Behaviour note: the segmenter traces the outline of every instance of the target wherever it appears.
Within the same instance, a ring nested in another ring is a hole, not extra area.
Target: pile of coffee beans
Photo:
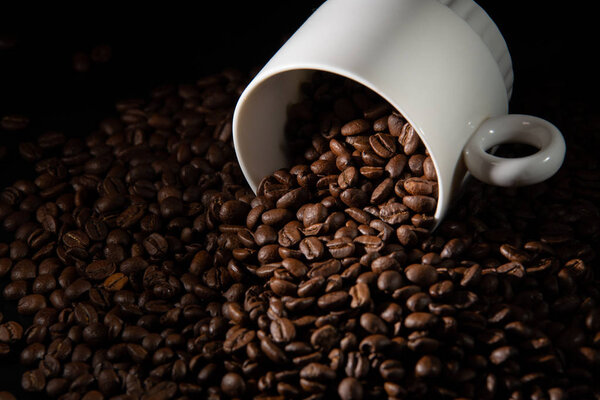
[[[4,317],[2,313],[0,313],[0,357],[9,354],[11,350],[10,344],[20,341],[23,336],[23,328],[18,322],[12,321],[3,321]]]
[[[19,179],[0,193],[0,220],[6,243],[0,243],[0,273],[3,301],[20,319],[0,321],[0,355],[19,351],[22,390],[44,397],[88,400],[95,399],[296,398],[549,399],[591,399],[600,396],[596,375],[600,364],[600,287],[594,276],[600,242],[600,163],[585,149],[571,144],[565,166],[548,182],[522,189],[500,189],[471,181],[450,216],[432,233],[437,197],[436,172],[428,152],[411,126],[384,101],[355,83],[318,72],[302,86],[303,100],[289,107],[287,130],[292,166],[264,178],[255,197],[243,179],[231,145],[231,112],[247,78],[229,69],[191,84],[156,88],[149,98],[118,102],[118,116],[105,119],[96,131],[84,138],[69,138],[58,132],[48,132],[18,148],[23,158],[34,164],[34,180]],[[3,391],[0,384],[0,399],[20,398]]]

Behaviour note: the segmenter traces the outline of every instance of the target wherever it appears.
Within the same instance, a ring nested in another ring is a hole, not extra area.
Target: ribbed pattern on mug
[[[478,5],[473,0],[436,0],[440,3],[445,5],[452,10],[467,23],[480,37],[490,51],[497,63],[503,78],[509,99],[511,97],[514,79],[511,58],[505,41],[500,31],[488,14]]]

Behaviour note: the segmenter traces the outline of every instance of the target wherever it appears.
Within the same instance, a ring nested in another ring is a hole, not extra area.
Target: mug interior
[[[410,123],[421,140],[433,162],[437,177],[438,191],[434,229],[438,226],[444,214],[447,202],[446,184],[442,180],[438,162],[418,124],[410,118],[394,100],[373,84],[347,71],[336,68],[308,67],[273,71],[269,75],[257,77],[244,92],[238,101],[233,120],[234,146],[241,169],[252,189],[256,191],[261,180],[278,169],[289,166],[290,162],[287,156],[284,130],[287,119],[287,107],[301,98],[300,84],[310,79],[314,72],[326,72],[351,80],[371,90],[391,105],[406,121]],[[453,175],[460,178],[455,182],[450,182],[450,192],[460,190],[465,178],[466,168],[461,160],[456,167],[458,172]]]

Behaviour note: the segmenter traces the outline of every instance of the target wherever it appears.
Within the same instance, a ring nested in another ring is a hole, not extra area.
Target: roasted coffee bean
[[[297,259],[287,258],[282,261],[282,266],[294,276],[298,278],[305,276],[307,274],[308,270],[307,266]]]
[[[46,134],[19,147],[25,159],[36,160],[34,180],[17,180],[0,194],[0,217],[7,232],[7,243],[0,243],[0,277],[4,277],[5,308],[33,315],[24,333],[8,320],[0,324],[0,355],[10,355],[26,341],[19,361],[31,371],[19,374],[29,388],[36,388],[38,369],[45,380],[40,390],[56,398],[155,398],[196,397],[319,398],[337,392],[341,398],[533,398],[590,397],[594,394],[593,369],[598,362],[598,294],[594,286],[598,220],[597,188],[600,178],[595,160],[585,156],[567,157],[562,172],[548,182],[528,188],[491,188],[474,181],[465,183],[465,191],[435,232],[438,187],[434,163],[415,130],[393,108],[357,83],[319,73],[301,87],[302,102],[290,106],[286,128],[290,158],[296,165],[265,177],[255,197],[243,179],[230,143],[233,99],[243,89],[241,76],[229,70],[191,85],[159,87],[148,100],[122,101],[117,106],[118,117],[102,122],[98,131],[81,140]]]
[[[273,362],[277,364],[281,364],[286,363],[288,359],[284,351],[279,348],[272,340],[271,340],[266,336],[260,339],[260,347],[263,353]]]
[[[349,207],[355,207],[359,208],[365,205],[368,201],[368,195],[361,189],[350,188],[343,191],[340,195],[341,201]]]
[[[360,318],[360,324],[364,330],[370,333],[387,333],[388,330],[385,322],[376,315],[372,313],[363,313]]]
[[[396,149],[396,139],[391,135],[381,133],[377,133],[369,138],[369,142],[374,152],[379,156],[385,158],[390,158],[395,155]]]
[[[435,268],[430,265],[424,264],[412,264],[405,269],[405,274],[408,280],[418,285],[425,286],[429,286],[436,282],[438,278],[438,274]]]
[[[339,339],[337,330],[332,325],[326,324],[314,331],[310,337],[310,342],[314,347],[323,349],[328,350],[336,344]]]
[[[11,280],[15,281],[18,280],[25,280],[34,279],[36,275],[36,266],[31,260],[25,259],[19,261],[12,267],[11,274]]]
[[[398,139],[400,143],[403,147],[404,153],[409,156],[413,154],[418,148],[421,144],[420,140],[417,133],[414,129],[409,123],[405,123],[402,128]]]
[[[427,196],[419,195],[413,195],[409,196],[403,196],[403,204],[405,205],[415,212],[420,213],[431,213],[436,210],[437,203],[435,199],[431,197]]]
[[[334,379],[336,375],[334,371],[326,365],[314,362],[307,365],[300,370],[300,376],[302,379],[322,381],[330,380]]]
[[[118,291],[122,289],[127,284],[128,280],[127,276],[122,273],[116,273],[106,278],[103,284],[104,288],[110,291]]]
[[[325,249],[323,245],[320,240],[315,237],[309,237],[302,240],[299,245],[301,251],[304,256],[307,260],[314,260],[320,258],[324,253]]]
[[[352,298],[350,306],[353,308],[360,308],[368,304],[371,300],[369,288],[367,284],[362,282],[359,282],[350,289],[349,294]]]
[[[14,321],[8,321],[0,325],[0,342],[9,343],[17,342],[22,338],[23,334],[23,330],[22,326],[18,323]]]
[[[0,258],[0,278],[11,272],[12,262],[10,258]]]
[[[263,212],[261,218],[262,222],[267,225],[275,226],[279,226],[284,224],[290,220],[294,216],[289,210],[285,209],[276,208],[271,210]]]
[[[337,390],[338,394],[342,400],[359,400],[363,399],[364,393],[362,385],[356,378],[352,377],[345,377],[339,384]]]
[[[91,283],[87,280],[82,278],[79,278],[73,282],[67,287],[66,287],[64,292],[66,297],[70,300],[74,300],[78,298],[89,291],[92,287]]]
[[[234,398],[241,397],[245,393],[246,389],[246,384],[243,378],[238,374],[231,372],[224,375],[221,381],[221,390],[228,396]]]
[[[89,237],[82,231],[77,230],[71,231],[66,233],[63,237],[63,242],[65,246],[70,247],[87,248],[89,245]]]
[[[272,321],[270,325],[270,329],[271,335],[276,343],[287,343],[293,340],[296,333],[294,325],[289,319],[285,318],[277,318]]]
[[[143,245],[145,249],[151,257],[159,259],[164,258],[168,250],[168,243],[165,238],[161,235],[157,233],[152,233],[143,241]]]
[[[409,159],[408,164],[409,168],[414,175],[418,176],[422,176],[423,174],[423,164],[425,157],[425,155],[421,154],[413,154]]]
[[[350,297],[348,293],[344,291],[334,291],[336,292],[331,292],[324,295],[318,298],[318,306],[323,309],[336,309],[341,308],[346,305]]]
[[[12,115],[4,115],[0,121],[0,125],[3,129],[11,131],[16,131],[25,129],[29,124],[30,120],[26,116],[14,114]]]
[[[86,267],[85,272],[88,277],[93,280],[103,280],[115,272],[116,268],[115,264],[107,260],[98,260],[91,263]]]
[[[398,271],[392,270],[384,270],[379,276],[377,280],[377,286],[379,290],[386,292],[392,292],[398,289],[402,286],[402,275]]]
[[[442,366],[441,361],[437,357],[429,355],[425,355],[418,360],[415,366],[415,376],[423,378],[435,377],[440,374],[442,370]]]
[[[404,325],[409,329],[421,330],[434,328],[433,327],[437,324],[438,320],[437,316],[433,314],[421,312],[414,312],[408,315],[407,315],[404,321]]]
[[[34,370],[28,371],[23,374],[21,381],[21,385],[24,390],[28,392],[39,392],[43,390],[46,384],[46,380],[44,375],[40,369],[36,369]]]
[[[13,281],[9,283],[4,287],[3,294],[4,299],[9,300],[19,300],[27,295],[27,282],[23,280]]]
[[[489,358],[492,363],[497,365],[505,362],[518,354],[518,350],[512,346],[501,346],[493,351],[490,355]]]
[[[22,297],[19,301],[17,306],[17,310],[20,314],[27,315],[31,315],[46,307],[46,301],[45,297],[39,294],[32,294]]]
[[[352,136],[360,134],[369,130],[371,127],[368,121],[363,119],[358,119],[349,122],[345,124],[341,127],[341,134],[344,136]]]
[[[423,162],[423,171],[425,178],[430,179],[428,180],[433,181],[437,180],[437,174],[435,168],[435,166],[431,157],[426,157],[424,161]]]

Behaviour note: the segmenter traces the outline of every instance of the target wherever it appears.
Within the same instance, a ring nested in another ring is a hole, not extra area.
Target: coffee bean
[[[40,274],[34,281],[31,289],[33,293],[38,294],[44,294],[52,292],[56,287],[56,280],[53,275],[49,274]]]
[[[290,258],[285,258],[282,262],[282,266],[294,276],[300,278],[306,275],[308,271],[307,266],[300,261],[296,259]]]
[[[437,281],[438,278],[438,274],[435,268],[429,265],[423,264],[412,264],[405,269],[405,274],[408,280],[418,285],[425,286],[429,286]]]
[[[273,243],[278,239],[277,233],[274,228],[268,225],[259,225],[256,230],[254,234],[254,241],[258,246],[263,246],[267,244]]]
[[[304,239],[300,242],[299,247],[302,253],[307,260],[312,260],[320,258],[324,253],[325,248],[321,242],[315,237],[309,237]]]
[[[413,329],[417,330],[430,329],[434,327],[438,322],[438,318],[433,314],[421,312],[414,312],[406,316],[404,324],[408,329]]]
[[[530,261],[531,257],[524,251],[522,251],[508,244],[502,244],[499,249],[501,254],[510,261],[522,263],[526,263]]]
[[[399,224],[409,220],[410,218],[410,213],[408,209],[405,205],[396,202],[392,202],[383,206],[380,211],[380,218],[385,222],[391,225]]]
[[[376,315],[372,313],[363,313],[360,318],[360,325],[368,332],[373,334],[376,333],[387,333],[388,329],[384,321]]]
[[[518,350],[514,347],[510,346],[501,346],[493,351],[490,355],[489,359],[493,364],[498,365],[503,363],[510,359],[518,354]]]
[[[246,389],[246,384],[242,377],[238,374],[232,372],[224,375],[221,381],[221,390],[227,395],[234,398],[237,397],[241,397],[245,393]]]
[[[10,258],[0,258],[0,277],[2,277],[9,273],[11,271],[12,263],[12,262]]]
[[[371,263],[371,268],[375,273],[380,274],[386,271],[391,270],[395,270],[399,269],[399,263],[395,258],[387,256],[382,257],[378,257],[374,259]],[[408,269],[405,271],[405,274]]]
[[[26,259],[18,261],[12,268],[11,273],[11,280],[15,281],[18,280],[23,280],[34,279],[36,276],[36,271],[37,267],[31,260]]]
[[[350,297],[348,293],[344,291],[338,291],[334,292],[330,292],[318,298],[318,306],[323,309],[337,309],[341,308],[346,305]]]
[[[71,231],[66,233],[63,237],[63,242],[65,246],[70,247],[87,248],[89,245],[89,237],[82,231],[77,230]]]
[[[429,355],[425,355],[418,360],[415,366],[415,375],[418,377],[426,378],[438,376],[442,370],[442,366],[441,361],[437,357]]]
[[[404,153],[409,156],[413,154],[421,144],[420,139],[417,134],[413,127],[409,123],[405,123],[403,126],[399,135],[399,142],[403,147]]]
[[[281,364],[287,362],[287,357],[283,351],[274,343],[266,336],[260,339],[260,345],[261,349],[266,356],[273,362],[277,364]]]
[[[13,281],[7,284],[4,288],[3,293],[3,297],[7,300],[19,300],[27,295],[27,282],[23,280]]]
[[[277,226],[282,225],[287,222],[292,218],[293,218],[293,214],[289,210],[276,208],[277,209],[270,210],[262,213],[261,219],[264,224],[268,225]]]
[[[98,260],[89,264],[86,268],[85,272],[88,277],[93,280],[104,280],[110,275],[115,272],[116,268],[115,264],[107,260]]]
[[[282,279],[271,279],[270,284],[271,289],[275,293],[280,296],[291,295],[295,293],[297,289],[297,285]]]
[[[301,297],[308,297],[316,295],[320,293],[322,288],[325,286],[326,281],[323,276],[314,276],[298,285],[297,295]]]
[[[374,152],[379,156],[385,158],[390,158],[395,155],[396,149],[396,142],[395,138],[391,135],[381,133],[377,133],[369,138],[369,142]]]
[[[350,289],[349,293],[352,299],[350,306],[353,308],[360,308],[368,304],[371,300],[369,288],[367,284],[359,282]]]
[[[339,338],[337,330],[331,325],[327,324],[319,328],[313,332],[310,338],[310,343],[315,347],[319,349],[327,350],[334,346],[337,342]]]
[[[389,115],[387,122],[389,129],[390,133],[394,136],[397,137],[401,136],[403,125],[404,127],[405,121],[401,115],[395,112],[393,112],[393,113]]]
[[[339,176],[337,181],[340,188],[342,189],[346,189],[356,185],[359,179],[359,174],[356,168],[352,166],[345,168]]]
[[[423,162],[423,172],[425,177],[429,180],[433,181],[437,180],[437,175],[433,161],[431,157],[426,157],[424,161]]]
[[[20,115],[4,115],[0,121],[0,126],[4,129],[10,131],[16,131],[25,129],[29,124],[30,120],[26,116]]]
[[[355,251],[355,246],[351,239],[346,237],[341,237],[327,242],[326,246],[331,256],[337,259],[342,259],[351,256]]]
[[[423,164],[425,159],[425,155],[421,154],[414,154],[409,158],[408,163],[409,168],[414,175],[418,176],[422,176],[424,172],[423,169]]]
[[[305,188],[300,187],[292,190],[285,194],[278,200],[276,204],[277,208],[292,209],[296,209],[309,200],[310,195],[309,191]]]
[[[30,392],[39,392],[43,390],[46,384],[45,377],[39,368],[38,369],[25,372],[21,380],[21,385],[24,390]]]
[[[337,390],[341,398],[481,398],[591,397],[598,340],[595,305],[599,299],[593,284],[596,241],[599,223],[595,189],[600,178],[593,160],[569,156],[562,171],[550,182],[523,189],[498,189],[468,181],[463,195],[436,231],[437,175],[432,160],[415,130],[392,107],[354,82],[319,74],[301,87],[302,105],[291,106],[285,132],[294,166],[265,177],[255,197],[244,182],[230,145],[232,105],[242,86],[240,75],[228,71],[191,85],[159,87],[148,100],[121,101],[117,107],[118,117],[101,122],[99,131],[79,140],[48,133],[20,146],[23,157],[36,162],[34,180],[18,180],[0,193],[0,217],[7,232],[7,243],[0,243],[0,277],[10,278],[3,291],[8,307],[33,315],[24,334],[0,324],[0,354],[13,354],[23,336],[26,344],[19,361],[29,369],[38,368],[47,382],[41,387],[50,397],[79,398],[271,397],[318,398]]]
[[[386,270],[381,273],[377,281],[377,286],[381,291],[390,292],[390,293],[394,291],[402,286],[402,278],[401,274],[397,271],[391,270]]]
[[[111,275],[105,279],[103,285],[107,290],[112,291],[118,291],[122,289],[127,284],[128,280],[127,276],[122,273],[116,273]]]
[[[300,370],[300,376],[302,379],[323,381],[321,380],[331,380],[335,378],[335,373],[332,369],[325,365],[318,363],[310,363]]]
[[[311,268],[307,276],[311,278],[321,276],[326,278],[331,276],[339,272],[341,268],[341,262],[334,259],[329,259],[331,260],[320,262],[316,262],[311,264]]]
[[[271,335],[276,343],[287,343],[293,340],[296,333],[295,328],[293,324],[289,319],[285,318],[277,318],[271,322],[270,329]]]
[[[349,207],[355,207],[359,208],[365,205],[368,201],[368,197],[366,193],[360,189],[350,188],[343,191],[340,196],[341,201]]]
[[[338,394],[342,400],[358,400],[363,399],[364,393],[363,388],[360,382],[356,378],[350,377],[346,377],[339,383],[338,388]]]
[[[31,315],[46,307],[46,301],[45,297],[39,294],[32,294],[24,296],[20,299],[17,306],[17,310],[20,314],[27,315]]]
[[[18,323],[14,321],[9,321],[0,325],[0,342],[9,343],[13,343],[18,341],[22,338],[23,334],[23,330],[22,326]]]
[[[78,298],[90,290],[92,286],[88,280],[80,278],[71,283],[68,287],[66,287],[64,292],[66,297],[70,300],[74,300]]]
[[[418,213],[430,213],[434,211],[437,205],[436,201],[433,197],[418,195],[413,195],[409,196],[403,196],[403,204],[410,208],[412,210]]]
[[[365,132],[370,129],[370,125],[368,121],[363,119],[359,119],[348,122],[341,127],[341,134],[344,136],[351,136],[360,134]]]
[[[143,241],[143,245],[145,249],[151,257],[159,259],[164,258],[168,250],[169,245],[168,244],[164,237],[157,233],[152,233]]]

